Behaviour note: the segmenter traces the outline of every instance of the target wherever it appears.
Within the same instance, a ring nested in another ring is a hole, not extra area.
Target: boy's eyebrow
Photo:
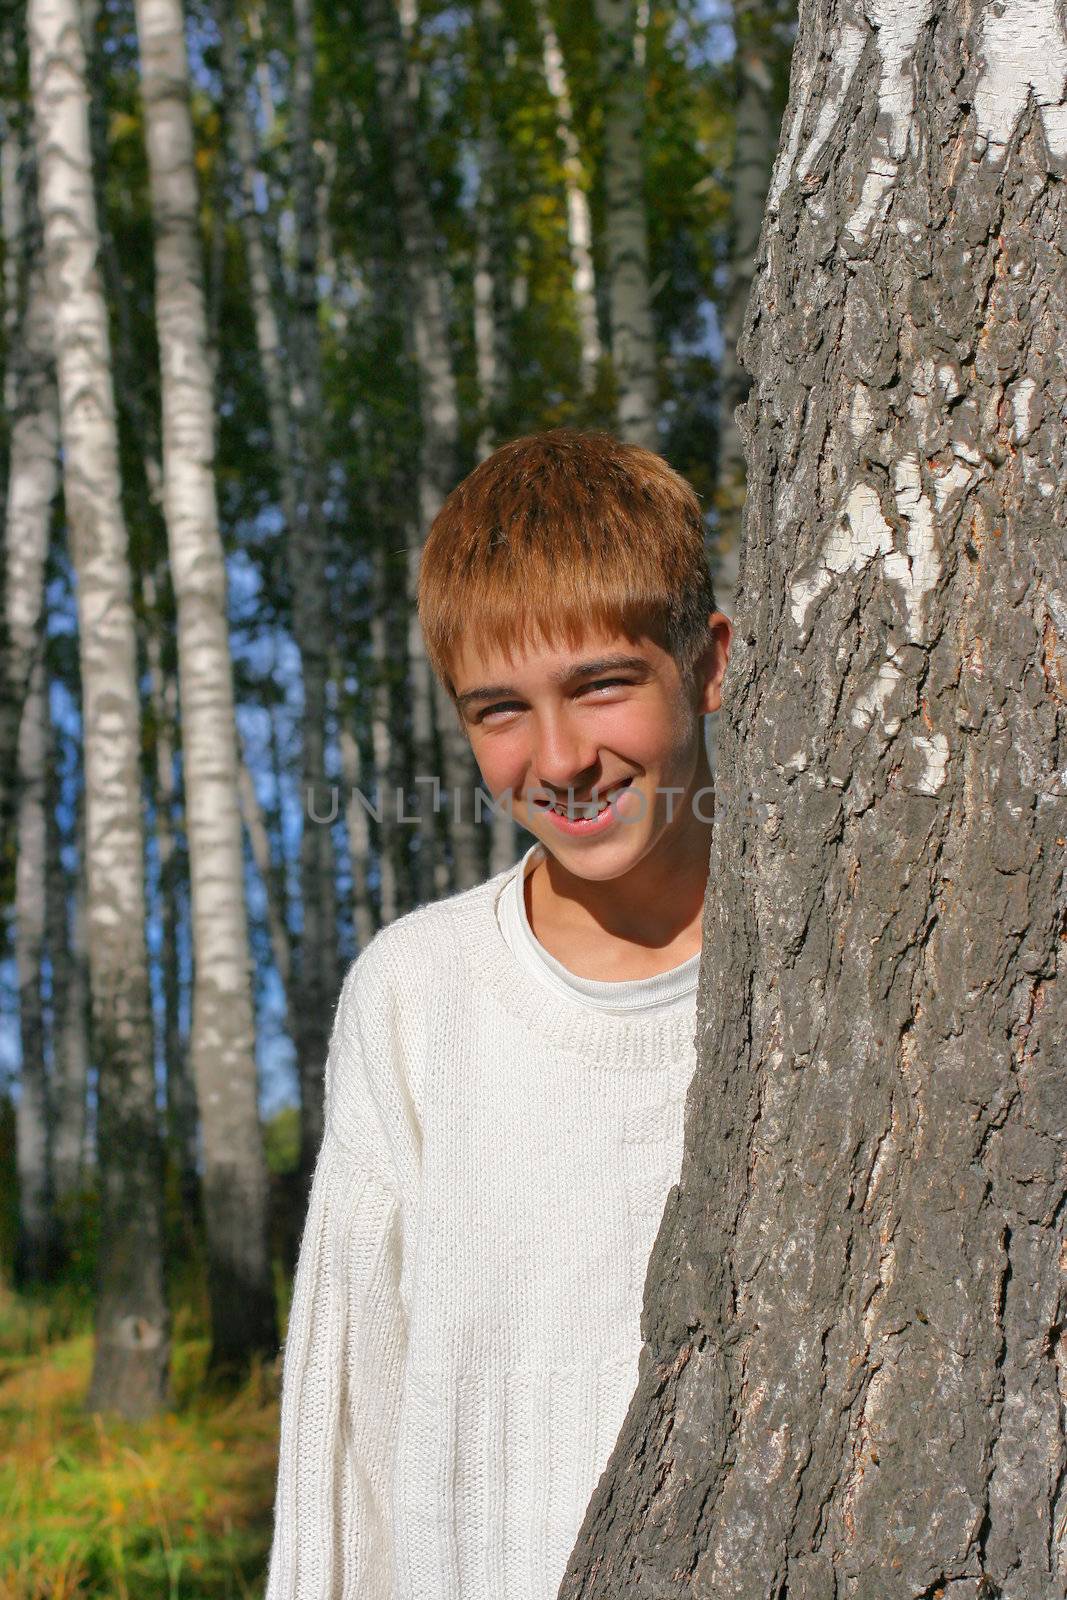
[[[641,670],[646,673],[651,669],[648,661],[642,657],[622,654],[615,654],[572,664],[549,675],[553,685],[559,686],[573,680],[610,671],[627,670]],[[456,704],[462,711],[475,702],[516,695],[520,692],[512,685],[500,684],[470,689],[456,697]]]

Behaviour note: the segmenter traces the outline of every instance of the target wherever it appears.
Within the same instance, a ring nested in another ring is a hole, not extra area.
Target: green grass
[[[277,1374],[257,1367],[241,1389],[224,1396],[210,1394],[203,1384],[207,1350],[200,1314],[188,1309],[175,1315],[172,1364],[173,1405],[150,1422],[133,1425],[84,1410],[92,1356],[89,1302],[83,1289],[66,1286],[27,1298],[0,1285],[0,1600],[83,1600],[258,1600],[263,1591],[270,1538],[277,1436]]]

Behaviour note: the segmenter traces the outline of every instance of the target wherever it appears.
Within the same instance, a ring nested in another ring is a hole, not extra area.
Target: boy
[[[307,1214],[285,1349],[279,1472],[268,1600],[554,1600],[591,1493],[612,1449],[636,1383],[645,1267],[681,1157],[685,1092],[692,1074],[702,906],[709,866],[712,796],[702,717],[717,709],[733,628],[714,606],[696,494],[658,456],[603,435],[556,430],[505,444],[456,488],[433,524],[420,561],[419,614],[431,663],[451,695],[488,789],[536,839],[517,866],[382,928],[347,973],[326,1066],[326,1125]]]

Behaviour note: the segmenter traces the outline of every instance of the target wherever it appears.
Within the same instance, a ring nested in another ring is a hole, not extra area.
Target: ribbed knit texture
[[[601,1011],[544,983],[512,952],[498,922],[498,896],[514,885],[514,866],[474,889],[417,909],[378,933],[346,974],[326,1066],[326,1124],[304,1230],[285,1347],[275,1525],[266,1600],[554,1600],[593,1489],[613,1448],[637,1380],[641,1306],[647,1261],[681,1157],[685,1095],[694,1066],[695,985],[674,1003],[633,1011]]]

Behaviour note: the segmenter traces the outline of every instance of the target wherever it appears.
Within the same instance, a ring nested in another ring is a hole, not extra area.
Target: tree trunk
[[[561,1596],[674,1595],[1051,1600],[1067,1591],[1067,1356],[1064,1349],[1063,956],[1067,917],[1062,858],[1067,821],[1061,750],[1067,691],[1065,583],[1067,336],[1067,115],[1062,100],[1067,41],[1055,4],[943,7],[822,0],[803,11],[757,286],[742,353],[754,383],[744,422],[749,483],[733,658],[727,677],[693,1080],[679,1184],[671,1191],[648,1272],[639,1383],[613,1455],[591,1501]]]
[[[267,924],[272,956],[288,1009],[292,966],[292,954],[284,903],[280,901],[278,893],[278,875],[275,870],[268,824],[258,797],[252,772],[242,750],[238,776],[240,807],[253,858],[263,886]]]
[[[226,124],[240,187],[238,214],[245,254],[258,355],[266,394],[275,472],[278,476],[286,532],[290,537],[297,523],[298,492],[295,478],[294,449],[285,374],[283,338],[275,300],[275,286],[279,276],[276,263],[271,257],[267,231],[256,205],[257,178],[262,179],[258,166],[255,134],[248,106],[232,0],[216,0],[216,22],[220,39],[220,57],[227,101]]]
[[[739,559],[740,521],[745,494],[745,466],[741,433],[734,413],[746,398],[750,381],[739,360],[737,349],[752,288],[762,221],[776,147],[778,122],[773,96],[774,83],[768,56],[770,37],[765,0],[734,0],[735,72],[736,92],[734,157],[731,170],[732,210],[730,280],[722,323],[723,353],[720,375],[720,402],[718,464],[715,500],[719,523],[716,545],[716,595],[719,604],[732,614]]]
[[[625,440],[658,449],[656,348],[649,283],[649,253],[642,142],[644,119],[644,75],[635,56],[636,16],[634,0],[595,0],[594,10],[601,36],[601,66],[604,106],[604,150],[605,238],[608,273],[612,361],[617,389],[618,429]]]
[[[393,691],[392,664],[394,658],[390,646],[391,611],[394,603],[386,542],[379,528],[375,528],[372,553],[373,569],[370,632],[370,714],[375,792],[381,819],[378,824],[379,924],[388,926],[400,913],[401,884],[406,882],[404,830],[397,820],[396,795],[403,774],[395,731],[397,712]]]
[[[400,461],[390,467],[384,481],[375,476],[373,461],[379,449],[390,460],[389,440],[371,435],[364,443],[367,518],[373,531],[370,624],[373,689],[372,736],[376,781],[382,819],[379,830],[380,914],[385,925],[417,904],[434,899],[438,872],[442,866],[437,817],[426,803],[427,785],[415,785],[415,776],[436,771],[432,676],[417,615],[417,553],[421,539],[410,518],[407,478]],[[379,256],[368,263],[375,317],[384,326],[404,320],[410,300],[409,285],[396,286],[395,264]],[[415,826],[401,820],[409,811],[399,803],[408,793],[416,796]],[[395,549],[399,564],[389,559]],[[408,845],[413,831],[415,848]]]
[[[175,767],[177,720],[177,688],[173,672],[164,662],[160,587],[155,574],[147,570],[141,577],[145,618],[143,635],[152,718],[154,758],[153,814],[158,864],[160,948],[159,963],[163,998],[162,1055],[166,1082],[166,1123],[169,1160],[176,1166],[183,1208],[191,1219],[200,1211],[200,1185],[198,1169],[198,1110],[188,1048],[180,1024],[180,975],[178,890],[182,864],[174,829],[178,794]],[[162,471],[152,464],[162,488]]]
[[[258,1108],[250,961],[245,903],[232,675],[226,606],[226,580],[213,474],[214,406],[208,358],[184,24],[180,0],[137,0],[136,10],[155,240],[155,300],[162,378],[164,505],[178,622],[179,679],[191,885],[194,975],[191,1059],[200,1115],[212,1333],[211,1367],[240,1370],[256,1351],[274,1351],[276,1339],[268,1234],[268,1186]]]
[[[498,97],[495,80],[501,58],[501,18],[498,0],[481,0],[476,14],[482,82],[479,122],[479,191],[475,214],[474,324],[476,365],[482,421],[477,444],[478,459],[485,459],[498,443],[500,418],[506,398],[511,361],[510,316],[510,278],[505,197],[505,152],[498,121]],[[515,860],[516,828],[512,815],[503,809],[493,812],[490,820],[489,871],[494,873]],[[588,379],[583,367],[583,385]]]
[[[411,310],[411,323],[418,377],[422,437],[419,466],[418,503],[420,527],[417,549],[409,553],[408,598],[412,607],[417,590],[418,555],[427,530],[458,477],[459,406],[447,324],[445,284],[426,188],[415,104],[409,90],[402,37],[394,0],[366,0],[363,13],[378,86],[378,99],[392,155],[392,169]],[[416,731],[416,778],[442,778],[448,801],[453,887],[464,890],[484,876],[483,839],[472,814],[477,772],[468,741],[450,698],[431,670],[414,614],[409,642],[413,706],[421,715]],[[427,702],[432,705],[441,739],[443,772],[438,776],[432,746],[432,727],[427,727],[424,713]],[[422,784],[420,808],[432,805],[432,785]],[[432,832],[419,830],[420,855],[431,844]]]
[[[352,725],[353,714],[343,703],[338,716],[345,821],[352,881],[353,920],[357,950],[364,950],[379,926],[370,889],[369,868],[371,857],[371,839],[368,813],[359,798],[363,782],[363,762],[358,736]],[[342,681],[338,663],[337,682]],[[358,707],[352,710],[358,715]]]
[[[572,270],[572,288],[580,342],[580,374],[583,391],[589,392],[595,384],[602,352],[597,313],[592,227],[589,202],[586,190],[587,179],[576,130],[566,66],[547,0],[532,0],[540,39],[545,80],[555,108],[557,136],[561,150],[567,223],[567,238]]]
[[[16,1159],[19,1197],[15,1271],[19,1282],[30,1285],[49,1280],[58,1266],[58,1239],[52,1154],[51,1110],[46,1059],[46,1036],[42,989],[42,961],[45,943],[47,829],[46,814],[46,673],[39,635],[23,709],[18,742],[18,814],[15,884],[15,929],[21,1056],[20,1091],[16,1117]]]
[[[266,8],[254,3],[245,7],[245,21],[252,44],[255,65],[254,69],[265,143],[270,144],[274,136],[277,119],[273,84],[270,71],[269,46],[265,39],[260,12]]]
[[[58,404],[54,381],[51,322],[36,210],[32,200],[32,170],[19,135],[17,109],[9,102],[4,105],[5,134],[2,150],[5,317],[8,339],[4,395],[10,430],[4,533],[4,610],[0,660],[0,853],[12,813],[20,717],[36,648],[53,503],[58,485]]]
[[[499,437],[510,372],[510,286],[506,165],[506,152],[501,134],[498,77],[501,67],[502,39],[499,0],[479,0],[476,12],[480,75],[480,103],[478,119],[479,188],[474,217],[475,251],[473,286],[475,351],[481,418],[477,447],[479,461],[491,452]]]
[[[39,190],[59,387],[65,499],[77,584],[87,822],[88,935],[94,1047],[99,1061],[97,1136],[100,1195],[100,1270],[95,1355],[89,1405],[144,1416],[158,1409],[168,1388],[169,1320],[162,1273],[162,1170],[156,1115],[145,924],[144,843],[140,804],[140,717],[127,538],[122,509],[107,313],[98,278],[99,237],[92,182],[85,63],[76,0],[30,0],[28,15],[32,88],[37,131]]]
[[[80,1196],[84,1185],[89,1055],[87,1005],[82,804],[80,797],[76,810],[75,842],[78,860],[72,882],[60,856],[62,840],[55,804],[48,808],[50,881],[48,941],[52,976],[53,1054],[54,1177],[57,1201],[62,1208]],[[49,764],[51,794],[59,795],[59,775],[54,726],[48,722],[52,743]],[[80,1226],[76,1208],[73,1213],[64,1210],[63,1227]]]
[[[299,450],[299,497],[288,543],[294,635],[300,655],[303,696],[301,720],[301,818],[300,873],[302,916],[292,1018],[301,1089],[301,1170],[309,1186],[323,1131],[323,1070],[340,978],[336,920],[336,868],[332,828],[320,819],[332,814],[331,794],[326,772],[327,652],[331,630],[324,527],[323,393],[318,326],[318,222],[311,120],[315,59],[312,0],[293,0],[296,48],[292,96],[293,138],[293,200],[297,242],[296,305],[293,319],[294,353],[291,411]]]

